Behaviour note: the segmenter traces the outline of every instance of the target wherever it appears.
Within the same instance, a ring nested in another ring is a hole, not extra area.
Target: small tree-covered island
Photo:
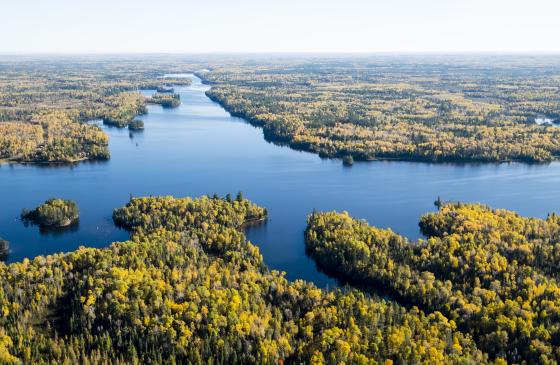
[[[129,130],[136,131],[143,130],[144,128],[144,123],[142,120],[136,119],[134,120],[128,124],[128,126]]]
[[[149,100],[150,103],[159,104],[163,107],[166,108],[174,108],[178,107],[181,103],[179,94],[171,93],[172,94],[166,93],[156,92]]]
[[[24,209],[21,214],[22,220],[31,222],[42,227],[60,228],[69,226],[77,222],[79,218],[79,210],[77,205],[74,201],[55,198],[52,198],[32,210]]]

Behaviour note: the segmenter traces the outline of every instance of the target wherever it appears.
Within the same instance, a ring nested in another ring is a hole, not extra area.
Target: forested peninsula
[[[322,269],[343,280],[373,293],[382,291],[407,307],[414,306],[427,313],[438,313],[456,325],[458,332],[473,339],[479,349],[488,354],[491,359],[517,364],[553,364],[560,360],[558,341],[560,334],[560,289],[558,285],[558,267],[560,260],[560,217],[553,213],[545,219],[525,218],[506,210],[493,210],[487,206],[476,204],[444,203],[438,212],[425,214],[420,221],[420,227],[428,239],[412,242],[390,230],[372,227],[363,221],[351,218],[347,213],[328,212],[314,213],[309,216],[306,234],[307,251]]]
[[[560,291],[557,283],[560,219],[555,213],[545,219],[525,218],[511,211],[495,210],[480,204],[441,203],[439,211],[422,216],[420,226],[427,239],[413,242],[387,229],[375,228],[342,212],[312,212],[305,235],[308,253],[323,270],[356,288],[324,290],[300,279],[289,283],[282,273],[267,269],[258,248],[247,241],[241,229],[248,223],[265,220],[268,212],[239,195],[235,198],[203,197],[195,199],[166,197],[132,198],[127,205],[112,212],[115,223],[131,231],[131,241],[112,244],[108,249],[82,248],[70,253],[42,256],[9,265],[0,262],[1,293],[0,298],[0,360],[4,363],[88,363],[299,364],[377,363],[474,364],[536,363],[551,364],[560,360],[557,341],[560,329]]]
[[[519,161],[529,163],[548,162],[560,158],[560,70],[556,57],[531,58],[515,57],[391,57],[371,57],[351,59],[282,60],[232,65],[222,65],[199,75],[213,87],[206,94],[231,113],[263,128],[265,139],[331,158],[352,158],[356,160],[378,160],[382,159],[429,162],[496,162]]]
[[[206,94],[231,113],[263,128],[265,138],[276,143],[287,144],[293,148],[317,153],[323,157],[352,159],[356,161],[385,159],[430,162],[496,162],[519,161],[529,163],[549,162],[560,157],[560,72],[556,57],[482,57],[456,56],[423,58],[371,56],[353,59],[310,58],[266,59],[252,62],[242,59],[205,58],[185,60],[173,57],[168,60],[120,59],[116,62],[79,60],[74,62],[67,61],[31,62],[25,66],[15,62],[0,62],[0,159],[18,161],[64,162],[91,159],[103,159],[109,156],[106,137],[98,127],[83,122],[99,118],[109,125],[126,128],[137,115],[146,113],[146,103],[156,103],[168,108],[178,107],[180,101],[172,86],[190,84],[190,78],[161,77],[165,74],[187,70],[208,69],[197,73],[211,88]],[[159,90],[153,97],[147,98],[138,93],[139,89]]]
[[[45,60],[38,62],[32,59],[25,63],[0,59],[0,161],[62,163],[86,160],[101,160],[109,158],[108,137],[98,126],[88,123],[92,120],[102,120],[106,124],[119,127],[126,127],[133,122],[135,117],[146,112],[149,99],[139,94],[138,89],[170,89],[169,85],[187,85],[191,82],[189,78],[161,77],[167,72],[183,70],[186,65],[176,62],[172,65],[162,60],[152,63],[137,59],[130,60],[118,59],[113,62],[105,60]]]

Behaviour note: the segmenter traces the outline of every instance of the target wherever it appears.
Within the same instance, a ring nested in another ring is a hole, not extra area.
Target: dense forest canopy
[[[129,242],[114,243],[107,249],[81,248],[74,252],[47,256],[8,265],[0,263],[0,363],[73,364],[79,363],[102,364],[190,363],[195,364],[345,364],[412,363],[437,364],[451,363],[480,364],[488,362],[487,356],[480,351],[470,337],[459,332],[455,323],[438,313],[427,314],[416,308],[407,309],[395,303],[369,296],[357,290],[325,291],[303,281],[288,282],[281,273],[267,269],[257,247],[247,241],[240,229],[247,222],[265,219],[266,211],[239,196],[236,200],[211,197],[176,199],[169,197],[133,198],[125,207],[115,210],[113,216],[117,223],[131,230],[132,236]]]
[[[200,76],[213,86],[207,94],[233,114],[263,127],[266,138],[329,157],[351,156],[357,160],[388,159],[430,161],[475,161],[496,162],[507,161],[542,162],[550,161],[560,156],[560,129],[554,125],[560,122],[560,57],[548,56],[536,57],[522,56],[500,57],[479,56],[449,57],[426,56],[388,57],[356,57],[301,60],[286,59],[275,62],[257,61],[234,65],[218,66]],[[546,125],[538,124],[536,120],[547,120]]]
[[[442,205],[438,212],[425,215],[420,219],[420,227],[428,239],[413,243],[392,231],[369,226],[366,222],[353,219],[346,213],[315,213],[309,216],[306,240],[307,250],[321,268],[340,278],[374,291],[382,289],[401,303],[416,306],[427,313],[440,313],[456,324],[459,332],[472,337],[479,348],[493,358],[502,358],[511,363],[529,363],[556,364],[560,359],[560,288],[557,281],[560,261],[560,218],[554,213],[546,219],[524,218],[513,212],[504,210],[493,210],[483,205],[448,203]]]
[[[102,119],[106,124],[122,127],[129,125],[137,115],[147,112],[146,105],[149,100],[138,93],[138,89],[166,89],[173,84],[185,85],[191,83],[189,78],[161,77],[168,72],[181,72],[190,66],[178,60],[171,64],[162,60],[151,62],[141,59],[90,59],[86,58],[56,59],[37,59],[15,60],[0,58],[0,160],[10,160],[24,162],[69,162],[91,159],[105,159],[109,157],[108,136],[96,126],[85,122],[95,119]]]

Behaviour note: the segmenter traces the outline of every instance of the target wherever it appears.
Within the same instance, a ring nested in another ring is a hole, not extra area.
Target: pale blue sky
[[[253,0],[52,0],[3,0],[0,9],[0,53],[37,52],[89,53],[164,52],[425,52],[560,52],[560,0],[328,0],[285,0],[281,1]]]

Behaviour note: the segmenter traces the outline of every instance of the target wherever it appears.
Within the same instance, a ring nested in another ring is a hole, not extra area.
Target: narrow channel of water
[[[204,95],[208,87],[195,78],[192,86],[178,88],[183,104],[175,109],[164,109],[159,106],[149,106],[149,114],[142,117],[145,123],[145,131],[131,134],[127,129],[105,128],[110,138],[111,159],[107,162],[87,163],[70,166],[49,167],[32,165],[1,165],[0,170],[0,236],[11,242],[10,262],[42,254],[73,250],[81,245],[102,247],[111,242],[126,240],[129,233],[114,227],[111,220],[112,209],[126,204],[130,196],[157,195],[191,196],[242,191],[246,197],[268,209],[270,218],[267,224],[247,230],[248,238],[260,247],[266,262],[271,268],[286,271],[289,279],[307,279],[322,287],[332,283],[305,255],[303,236],[306,217],[312,210],[344,210],[377,226],[390,228],[413,239],[420,236],[417,223],[421,214],[434,209],[433,203],[438,195],[445,199],[483,202],[493,206],[516,210],[524,215],[542,217],[553,211],[560,212],[560,164],[538,165],[510,164],[458,165],[393,162],[358,163],[351,167],[343,167],[340,161],[322,159],[313,154],[296,151],[265,142],[261,130],[231,116]],[[37,226],[26,227],[18,218],[22,208],[34,207],[51,196],[74,199],[80,207],[81,215],[79,227],[63,233],[41,232]]]

